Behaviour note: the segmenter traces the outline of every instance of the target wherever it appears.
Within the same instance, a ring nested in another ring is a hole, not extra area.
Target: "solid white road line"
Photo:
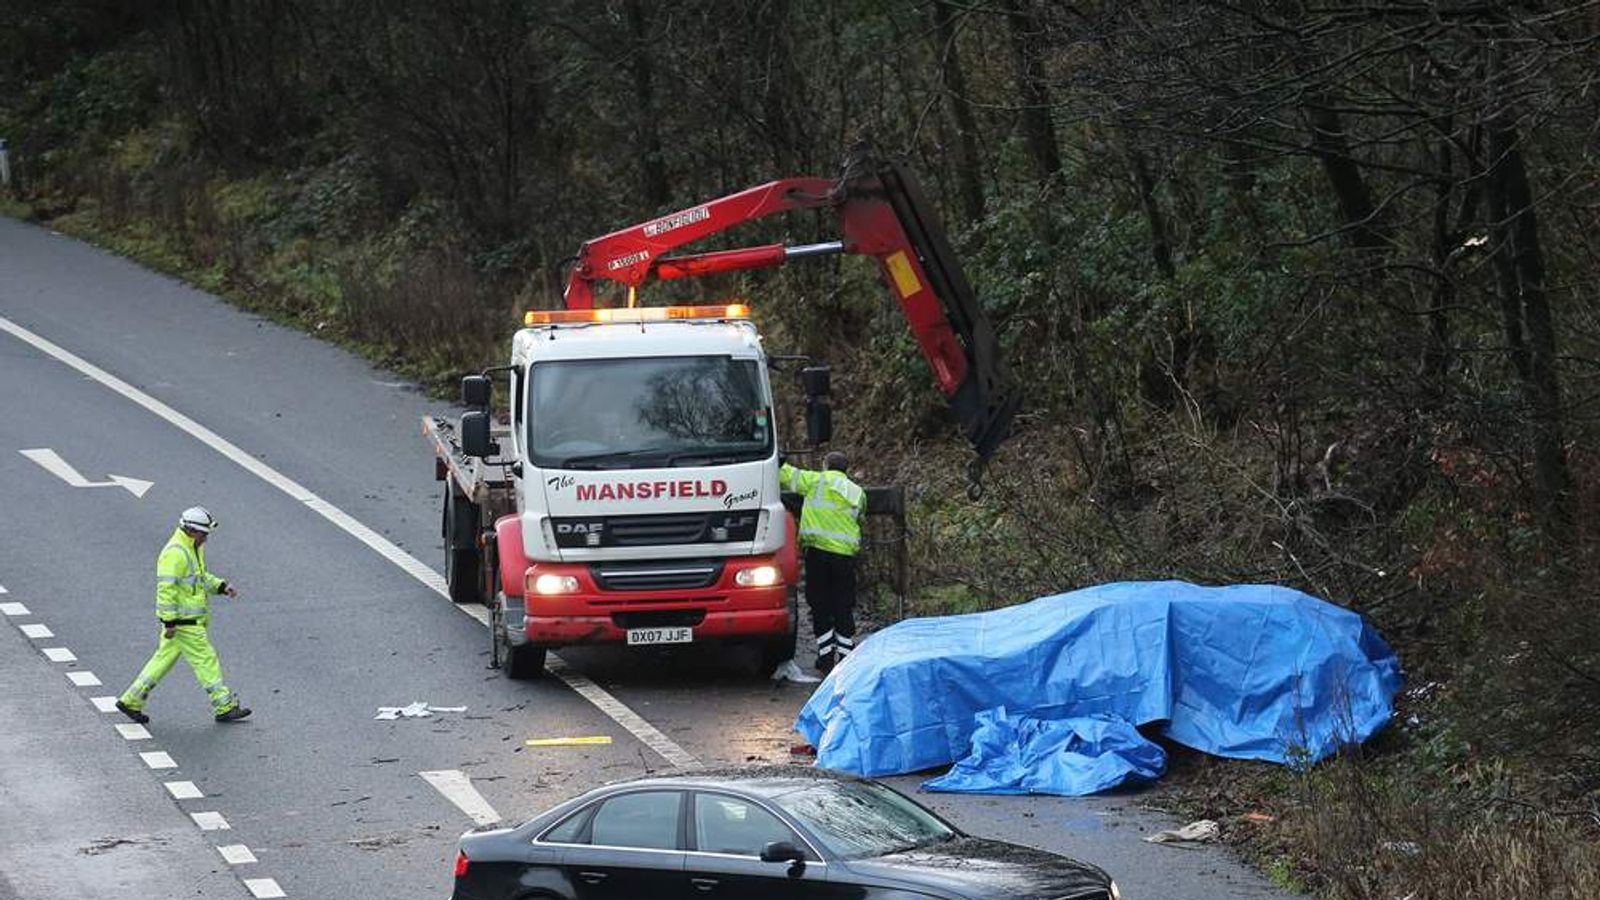
[[[552,655],[547,658],[547,669],[561,679],[570,687],[631,733],[647,746],[675,766],[688,769],[700,768],[702,763],[633,711],[586,676],[572,670],[558,657]]]
[[[489,825],[501,821],[501,817],[481,794],[472,786],[468,777],[460,770],[419,771],[420,776],[466,814],[476,825]]]
[[[285,898],[286,894],[273,878],[259,878],[257,879],[243,879],[243,883],[257,900],[271,900],[271,898]]]
[[[296,500],[366,545],[448,601],[448,589],[444,578],[423,562],[287,476],[246,453],[236,445],[168,405],[76,355],[0,315],[0,330],[8,333],[96,381],[160,417]],[[698,760],[603,689],[586,678],[566,669],[558,664],[557,674],[573,689],[673,765],[697,768]],[[483,607],[451,603],[452,607],[488,626],[490,613]]]
[[[164,786],[176,800],[199,799],[205,796],[192,781],[174,781],[164,782]]]
[[[151,739],[152,735],[148,731],[143,725],[135,723],[120,723],[115,725],[116,729],[123,738],[130,741]]]
[[[42,652],[48,660],[55,662],[72,662],[77,660],[76,656],[70,649],[63,647],[49,647],[42,648]]]
[[[246,845],[237,844],[235,845],[223,845],[216,848],[228,864],[232,865],[251,864],[259,861]]]
[[[23,603],[17,602],[8,602],[4,603],[0,603],[0,613],[10,617],[30,615],[30,611]]]
[[[70,671],[66,673],[69,680],[76,686],[82,687],[99,686],[103,683],[92,671],[84,670],[78,671]]]
[[[154,770],[177,768],[177,764],[171,756],[165,751],[151,751],[138,754],[148,767]]]
[[[220,812],[214,811],[190,812],[190,817],[201,830],[206,831],[231,830],[231,827]]]
[[[115,705],[119,698],[115,696],[102,696],[91,698],[91,701],[99,712],[106,713],[114,713],[119,712]]]
[[[55,636],[52,630],[42,624],[32,623],[19,626],[23,634],[32,639],[37,639],[50,638]]]

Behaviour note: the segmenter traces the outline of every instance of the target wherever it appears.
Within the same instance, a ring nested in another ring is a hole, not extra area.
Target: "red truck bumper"
[[[773,558],[749,558],[729,561],[716,584],[693,590],[651,591],[605,591],[594,582],[586,565],[536,563],[527,569],[522,636],[527,643],[549,647],[626,641],[629,628],[688,625],[692,630],[694,641],[778,637],[788,634],[794,625],[787,584],[781,580],[770,586],[739,586],[736,581],[737,571],[761,565],[777,565]],[[539,594],[531,588],[540,575],[569,576],[578,580],[578,591],[560,594]]]

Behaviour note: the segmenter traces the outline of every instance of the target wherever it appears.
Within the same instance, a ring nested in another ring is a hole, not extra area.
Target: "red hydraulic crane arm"
[[[839,179],[785,178],[586,241],[569,276],[564,298],[567,309],[593,308],[595,283],[609,280],[636,289],[654,277],[661,280],[780,265],[791,259],[839,252],[875,256],[884,280],[903,311],[922,352],[982,464],[1006,436],[1021,400],[992,330],[949,245],[942,223],[913,177],[897,165],[881,160],[863,145],[850,156]],[[800,246],[778,244],[666,257],[668,251],[750,221],[787,210],[833,207],[839,222],[842,241]]]
[[[636,288],[649,280],[665,252],[740,225],[778,212],[830,205],[836,182],[820,178],[793,178],[774,181],[592,239],[583,245],[568,280],[563,302],[568,309],[585,309],[594,307],[594,284],[606,279]],[[782,244],[700,255],[696,258],[726,256],[743,260],[761,260],[755,264],[705,267],[691,273],[676,274],[671,277],[782,264]]]

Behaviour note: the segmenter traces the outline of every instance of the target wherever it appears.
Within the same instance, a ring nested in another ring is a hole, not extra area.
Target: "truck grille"
[[[707,524],[708,516],[702,513],[690,514],[673,514],[618,517],[611,520],[609,529],[611,541],[620,546],[639,546],[696,543],[701,541]]]
[[[638,563],[602,563],[589,565],[591,575],[602,590],[615,591],[649,591],[701,589],[715,584],[721,578],[723,563],[719,560],[684,560],[680,561],[654,561]]]

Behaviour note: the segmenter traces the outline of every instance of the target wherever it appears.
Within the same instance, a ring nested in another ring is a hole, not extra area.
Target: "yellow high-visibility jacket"
[[[851,557],[860,550],[861,534],[859,521],[865,505],[865,492],[844,474],[836,470],[813,471],[784,464],[780,470],[780,487],[806,495],[798,526],[801,547],[811,547]]]
[[[178,528],[161,551],[157,564],[156,612],[162,622],[194,620],[201,625],[208,625],[210,615],[208,595],[221,593],[227,584],[225,580],[207,571],[203,548],[198,546],[182,528]]]

